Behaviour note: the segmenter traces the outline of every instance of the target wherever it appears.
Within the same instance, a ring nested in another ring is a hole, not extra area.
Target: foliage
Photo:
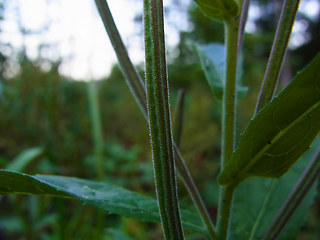
[[[250,176],[255,176],[279,178],[288,171],[288,170],[310,146],[320,129],[319,120],[319,104],[320,98],[318,98],[320,76],[317,70],[320,65],[320,54],[302,72],[298,74],[294,80],[271,102],[259,112],[249,124],[241,139],[238,147],[227,165],[219,177],[220,184],[237,184]]]
[[[32,61],[22,54],[19,75],[0,83],[3,90],[0,109],[1,159],[0,184],[0,194],[12,193],[44,196],[43,201],[33,195],[26,199],[15,195],[3,196],[0,200],[4,208],[15,207],[18,217],[9,218],[8,212],[4,211],[4,217],[0,219],[0,225],[13,232],[24,234],[29,239],[36,239],[36,232],[43,230],[42,239],[92,238],[97,239],[154,239],[161,235],[159,225],[153,223],[145,224],[124,218],[119,218],[115,214],[150,222],[161,222],[166,239],[200,239],[204,237],[211,239],[272,239],[269,233],[282,228],[278,223],[279,208],[289,208],[287,201],[295,202],[292,196],[287,197],[293,188],[301,193],[302,202],[292,206],[296,211],[292,217],[285,215],[285,227],[278,239],[293,239],[303,224],[307,211],[316,195],[316,184],[306,194],[315,180],[310,169],[319,169],[318,161],[308,163],[314,154],[317,161],[320,157],[316,150],[319,146],[318,142],[299,160],[300,156],[307,150],[319,131],[319,55],[279,93],[275,86],[270,89],[277,95],[254,113],[254,102],[260,87],[256,80],[263,78],[266,51],[273,35],[268,32],[261,36],[245,35],[243,50],[240,54],[241,33],[240,20],[246,10],[242,1],[198,0],[197,3],[210,20],[203,17],[198,10],[189,10],[196,27],[190,32],[181,33],[181,41],[177,49],[177,57],[169,60],[170,95],[167,77],[167,67],[164,41],[162,0],[145,0],[146,84],[142,81],[139,73],[131,63],[106,3],[102,0],[96,0],[99,11],[119,60],[120,68],[115,66],[108,78],[90,85],[80,82],[73,82],[59,75],[58,70],[60,62],[52,63],[50,71],[44,71],[36,61]],[[176,134],[181,127],[172,129],[170,102],[174,107],[177,89],[183,87],[187,90],[185,105],[178,99],[176,113],[185,112],[183,132]],[[148,113],[154,165],[150,162],[151,155],[145,118]],[[281,37],[281,51],[286,51],[291,28],[287,26],[288,33]],[[263,23],[256,22],[262,30],[273,29],[268,15]],[[43,173],[76,176],[88,179],[97,179],[104,182],[54,175],[44,175]],[[182,137],[178,147],[172,140],[171,132]],[[218,100],[212,97],[205,82],[205,77]],[[225,44],[217,43],[222,41],[222,22],[225,27]],[[125,76],[133,97],[123,82],[121,72]],[[139,115],[133,100],[137,101],[143,114]],[[282,64],[284,56],[275,56],[276,60]],[[190,41],[198,40],[196,51]],[[156,196],[154,192],[153,173],[156,179]],[[84,207],[69,198],[88,204]],[[181,181],[176,182],[176,168]],[[212,181],[220,172],[219,181]],[[32,228],[26,227],[31,218]],[[278,83],[278,88],[282,89],[283,83]],[[240,114],[236,113],[238,101]],[[238,137],[247,124],[246,131]],[[236,98],[246,94],[243,100]],[[32,206],[25,211],[28,202]],[[196,176],[196,185],[191,176]],[[271,56],[268,65],[274,61]],[[260,96],[266,92],[262,88]],[[180,225],[180,215],[184,233]],[[305,183],[299,186],[298,180]],[[215,32],[211,29],[221,29]],[[300,58],[296,55],[292,59]]]
[[[216,43],[212,43],[207,45],[201,46],[196,46],[197,53],[198,53],[201,65],[206,77],[213,92],[218,99],[222,99],[223,95],[223,91],[225,88],[225,81],[226,64],[224,60],[227,57],[225,56],[226,50],[223,44]],[[238,64],[237,69],[237,85],[236,89],[237,93],[237,96],[241,98],[245,96],[248,90],[249,89],[241,84],[243,72],[242,62],[241,58]]]

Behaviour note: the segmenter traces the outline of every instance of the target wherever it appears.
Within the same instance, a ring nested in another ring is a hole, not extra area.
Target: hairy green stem
[[[286,201],[283,205],[280,210],[263,237],[262,240],[275,240],[280,233],[283,228],[306,195],[312,186],[319,177],[320,173],[320,148],[318,148],[317,152],[314,156],[312,160],[307,167],[299,180],[297,184],[290,194]]]
[[[174,142],[176,143],[177,147],[180,147],[181,138],[182,134],[183,123],[184,111],[185,94],[185,90],[183,89],[179,89],[178,94],[178,98],[174,114],[173,123],[173,128]]]
[[[144,84],[140,76],[136,70],[129,57],[113,18],[106,0],[95,0],[96,5],[105,28],[107,32],[112,45],[114,49],[120,65],[122,72],[124,75],[128,86],[131,92],[139,106],[145,115],[146,117],[146,110],[145,91]]]
[[[231,158],[234,148],[235,117],[236,95],[236,75],[238,48],[239,26],[239,18],[231,18],[226,21],[225,26],[225,39],[227,52],[226,55],[226,76],[225,89],[223,97],[222,129],[222,142],[221,165],[222,170],[229,159]],[[230,214],[232,203],[234,188],[231,186],[225,187],[221,186],[219,192],[218,212],[217,231],[219,240],[224,240],[227,238],[228,228],[230,220]]]
[[[143,114],[147,116],[145,92],[145,87],[140,77],[133,67],[125,67],[132,65],[131,61],[129,57],[124,57],[121,55],[128,56],[126,52],[122,54],[127,49],[120,47],[123,46],[123,42],[119,33],[116,29],[117,29],[114,22],[108,6],[105,0],[95,0],[102,20],[107,31],[109,37],[114,48],[127,84],[134,96],[140,96],[139,91],[140,93],[143,88],[144,94],[143,98],[135,97],[136,102],[140,106],[145,106],[140,108]],[[217,239],[214,228],[208,213],[199,194],[198,190],[182,157],[176,158],[177,166],[184,183],[186,188],[191,195],[191,199],[193,200],[195,205],[201,214],[206,224],[209,233],[213,239]],[[180,149],[174,148],[178,151]],[[180,167],[184,165],[184,168]]]
[[[300,0],[284,0],[280,18],[276,32],[271,52],[269,58],[262,86],[260,92],[256,108],[256,113],[263,107],[270,102],[273,96],[275,88],[277,83],[287,47],[292,30],[293,25],[297,11],[299,6]]]
[[[151,140],[153,161],[155,177],[156,190],[162,226],[165,239],[173,240],[184,239],[180,217],[175,170],[175,166],[173,146],[173,141],[171,133],[171,126],[168,87],[164,37],[163,14],[163,5],[162,0],[144,0],[145,45],[146,61],[146,78],[147,96],[148,118]]]

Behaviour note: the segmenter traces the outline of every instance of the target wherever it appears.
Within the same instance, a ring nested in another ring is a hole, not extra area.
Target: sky
[[[63,62],[60,68],[61,73],[69,77],[80,80],[97,79],[109,75],[112,65],[116,62],[116,58],[95,6],[93,0],[6,0],[4,21],[1,26],[2,30],[1,37],[2,42],[9,43],[16,48],[20,48],[25,45],[28,57],[35,58],[39,57],[39,46],[44,43],[48,45],[42,47],[40,53],[42,57],[49,58],[55,60],[62,58]],[[125,43],[129,48],[129,53],[134,63],[140,63],[144,60],[143,49],[142,27],[132,20],[143,11],[143,0],[107,0],[114,18]],[[166,20],[166,41],[168,46],[173,46],[179,42],[178,31],[190,28],[190,25],[187,20],[187,15],[181,12],[178,6],[176,10],[170,5],[173,10]],[[304,11],[311,16],[315,15],[319,10],[319,0],[301,1],[300,10]],[[291,42],[292,46],[299,43],[299,31],[303,31],[303,25],[296,24],[294,29],[295,41]],[[253,7],[249,13],[251,20],[259,16],[258,9]],[[23,37],[19,32],[19,26],[31,32]],[[188,4],[192,0],[184,0],[182,9],[186,10]],[[250,22],[247,26],[247,31],[254,31],[254,27]],[[172,3],[172,0],[165,0],[163,5],[167,6]],[[10,49],[7,49],[7,53],[10,54]],[[303,3],[308,1],[308,5]]]
[[[86,79],[90,78],[97,79],[107,75],[110,71],[112,64],[116,62],[116,57],[99,16],[93,0],[10,0],[6,2],[5,20],[2,25],[2,41],[7,42],[18,48],[25,44],[28,56],[35,58],[39,55],[38,46],[46,42],[51,47],[42,47],[41,56],[56,59],[63,58],[63,63],[60,68],[61,73],[76,79]],[[133,21],[134,17],[141,13],[143,8],[143,1],[137,0],[108,0],[109,6],[126,46],[130,49],[129,53],[132,59],[135,63],[139,63],[143,61],[144,57],[143,52],[143,43],[141,26]],[[178,42],[178,31],[171,28],[170,34],[167,35],[167,43],[172,46]],[[24,37],[19,34],[19,25],[32,32]],[[187,21],[186,16],[179,18],[181,29],[187,28]],[[164,3],[169,4],[169,0]]]

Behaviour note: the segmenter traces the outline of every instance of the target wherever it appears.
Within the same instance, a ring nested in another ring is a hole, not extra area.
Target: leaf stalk
[[[110,9],[106,0],[95,0],[96,5],[101,18],[117,57],[123,74],[125,77],[128,86],[131,92],[143,113],[146,117],[146,106],[145,91],[144,84],[140,76],[132,63],[130,59],[119,32],[116,26],[111,13]]]
[[[310,189],[318,178],[320,174],[320,149],[319,147],[312,160],[307,167],[304,172],[300,179],[299,179],[297,184],[290,194],[286,201],[281,208],[263,237],[262,240],[273,240],[277,238],[283,228],[295,211]]]
[[[183,158],[180,151],[178,147],[174,144],[175,151],[176,155],[176,161],[177,167],[179,170],[179,175],[190,195],[192,200],[197,208],[203,219],[206,225],[209,235],[210,238],[216,240],[218,239],[216,231],[210,216],[203,201],[197,188],[192,178]]]
[[[263,107],[270,102],[273,96],[275,88],[277,83],[287,47],[292,30],[293,25],[297,11],[299,6],[300,0],[284,0],[282,9],[281,14],[275,36],[268,62],[262,86],[260,91],[258,100],[256,108],[256,114]]]

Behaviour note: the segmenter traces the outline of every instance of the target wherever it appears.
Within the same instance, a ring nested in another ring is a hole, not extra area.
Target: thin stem
[[[146,108],[145,89],[143,81],[130,60],[127,52],[113,18],[106,0],[95,0],[96,5],[98,9],[99,13],[112,45],[114,49],[120,65],[122,72],[124,75],[128,86],[131,92],[135,99],[145,116],[146,116]]]
[[[180,216],[178,199],[173,146],[173,141],[171,133],[171,126],[167,74],[164,37],[163,8],[162,0],[144,0],[145,45],[146,61],[146,76],[147,96],[148,118],[150,132],[153,161],[155,177],[156,190],[162,226],[165,239],[184,239]]]
[[[193,180],[182,156],[180,151],[176,145],[174,145],[174,147],[176,155],[176,163],[179,170],[179,175],[181,178],[192,199],[192,200],[197,207],[199,212],[201,215],[205,223],[210,236],[212,239],[216,240],[218,239],[216,231],[212,221],[203,201],[197,188]]]
[[[174,142],[176,143],[177,147],[180,147],[181,138],[182,134],[183,123],[184,111],[185,94],[185,90],[183,89],[179,89],[178,94],[178,98],[174,115],[173,126]]]
[[[235,117],[236,93],[236,79],[237,57],[239,30],[239,18],[234,19],[232,18],[225,22],[225,37],[227,53],[226,56],[226,83],[223,98],[222,128],[222,142],[221,165],[221,169],[223,169],[228,160],[231,158],[234,148]],[[218,212],[217,231],[219,240],[223,240],[227,238],[228,229],[230,220],[230,214],[232,203],[234,188],[231,186],[225,187],[221,186],[219,192]]]
[[[92,132],[94,143],[94,157],[96,164],[96,173],[97,179],[101,181],[104,175],[103,156],[103,133],[101,119],[99,100],[99,95],[95,83],[92,79],[87,86],[89,103],[90,117],[92,128]],[[99,209],[97,211],[97,215],[96,219],[97,221],[96,225],[99,233],[103,232],[104,219],[105,213]]]
[[[316,153],[296,185],[285,202],[276,216],[265,234],[262,239],[265,240],[272,240],[276,239],[285,225],[293,214],[312,186],[318,178],[320,174],[320,149],[319,147]]]
[[[219,196],[219,206],[218,211],[217,228],[218,240],[223,240],[227,239],[228,229],[229,231],[230,216],[232,204],[234,190],[234,186],[229,186],[227,187],[220,187]]]
[[[136,71],[131,70],[135,68],[127,67],[128,66],[133,65],[129,57],[122,57],[121,53],[127,49],[123,48],[119,49],[122,44],[123,47],[123,43],[119,34],[117,30],[108,6],[105,0],[95,0],[101,17],[110,39],[114,39],[111,42],[114,48],[116,53],[123,73],[126,79],[126,82],[131,91],[134,96],[140,96],[138,89],[142,89],[146,92],[145,87],[140,77]],[[208,213],[204,205],[199,203],[203,202],[197,188],[183,159],[178,157],[176,160],[178,169],[184,179],[183,180],[184,183],[193,183],[193,187],[196,191],[188,191],[191,195],[191,199],[199,199],[196,201],[194,201],[195,206],[197,207],[202,216],[213,239],[217,239],[215,232],[213,227]],[[144,94],[143,98],[135,97],[137,104],[145,107],[140,107],[141,110],[145,117],[147,115],[146,110],[146,102],[145,93]],[[189,189],[189,185],[185,185],[186,188]],[[185,166],[185,168],[178,167],[180,166]],[[192,195],[196,193],[197,191],[198,195]],[[124,55],[129,56],[126,52]],[[178,148],[175,149],[179,150]]]
[[[239,31],[238,48],[238,54],[239,54],[242,47],[244,31],[245,31],[245,26],[247,21],[249,5],[250,5],[250,0],[243,0],[241,12],[241,15],[239,27]]]
[[[235,116],[236,94],[235,88],[236,84],[237,53],[238,29],[237,22],[232,19],[225,23],[226,41],[227,56],[226,61],[227,65],[226,70],[226,77],[225,90],[223,96],[223,102],[222,125],[222,147],[221,168],[223,168],[226,162],[230,159],[234,149]]]
[[[280,18],[272,48],[268,62],[262,86],[256,108],[256,113],[263,107],[270,102],[273,96],[274,92],[279,76],[279,75],[284,58],[286,50],[291,33],[296,14],[299,6],[300,0],[284,0]]]
[[[94,82],[91,80],[88,84],[88,94],[89,102],[90,116],[92,128],[92,134],[94,142],[94,153],[96,164],[96,174],[98,179],[101,181],[104,175],[103,158],[103,141],[102,128],[100,112],[100,108],[99,104],[98,93]]]

